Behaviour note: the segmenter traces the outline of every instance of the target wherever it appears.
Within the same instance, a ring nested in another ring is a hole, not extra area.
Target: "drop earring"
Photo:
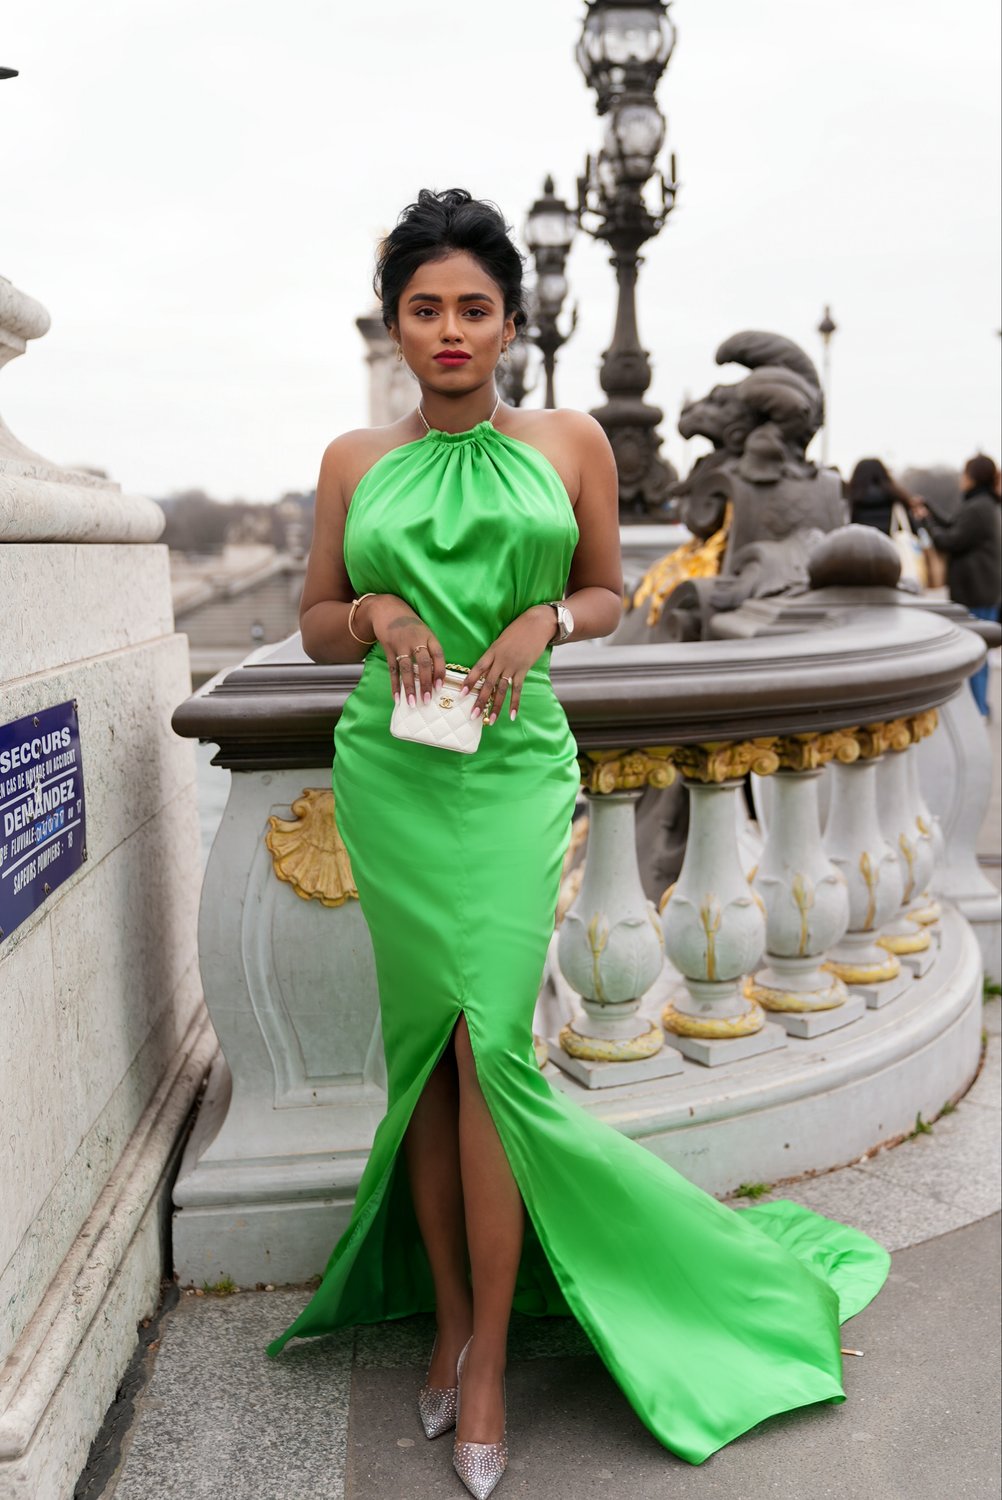
[[[502,358],[505,363],[509,363],[510,361],[509,345],[504,345],[502,348]]]
[[[403,362],[403,358],[402,347],[398,344],[396,347],[396,358],[397,362]]]

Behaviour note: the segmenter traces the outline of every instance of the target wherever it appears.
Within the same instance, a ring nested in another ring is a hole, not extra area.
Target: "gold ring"
[[[407,659],[411,659],[411,652],[405,653],[400,653],[396,655],[395,660]]]

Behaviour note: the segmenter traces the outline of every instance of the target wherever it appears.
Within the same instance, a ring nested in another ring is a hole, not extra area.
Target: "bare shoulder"
[[[615,464],[610,444],[603,428],[590,414],[567,408],[552,410],[519,410],[509,414],[508,430],[512,436],[539,449],[561,476],[574,505],[582,493],[585,478],[604,474],[614,474]]]
[[[557,409],[522,410],[509,414],[518,420],[512,422],[512,435],[527,441],[574,442],[598,445],[609,445],[604,430],[595,418],[587,413],[568,408]]]
[[[411,440],[407,418],[383,427],[353,429],[341,434],[328,443],[322,458],[318,488],[318,502],[325,501],[337,496],[346,511],[360,479],[379,459],[396,447]]]

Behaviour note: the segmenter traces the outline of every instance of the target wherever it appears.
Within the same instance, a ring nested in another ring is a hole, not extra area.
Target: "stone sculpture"
[[[717,364],[742,364],[750,373],[734,383],[714,386],[705,396],[684,406],[678,426],[683,437],[705,436],[713,446],[674,489],[680,518],[697,539],[653,565],[633,597],[632,606],[615,637],[616,643],[706,638],[712,614],[736,608],[748,598],[773,594],[807,582],[807,558],[821,536],[846,523],[847,512],[837,471],[815,465],[805,451],[824,419],[824,399],[815,366],[800,347],[778,334],[746,330],[727,339],[716,351]]]

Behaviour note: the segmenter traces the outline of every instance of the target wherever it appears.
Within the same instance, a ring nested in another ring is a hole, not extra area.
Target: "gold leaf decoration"
[[[646,602],[648,606],[646,622],[648,626],[657,625],[666,601],[677,586],[688,579],[714,577],[719,573],[729,534],[733,510],[732,504],[728,501],[721,527],[706,540],[691,539],[656,561],[647,571],[633,595],[632,606],[636,610]]]
[[[641,789],[646,786],[661,788],[670,786],[677,776],[671,761],[671,750],[664,747],[646,747],[642,749],[588,750],[580,753],[578,759],[584,789],[594,794],[608,794],[620,791]]]
[[[297,895],[306,900],[315,899],[329,907],[341,906],[350,898],[358,899],[347,851],[334,821],[334,795],[331,789],[307,788],[292,804],[293,820],[270,816],[265,842],[272,856],[273,868],[278,878],[290,884]]]

